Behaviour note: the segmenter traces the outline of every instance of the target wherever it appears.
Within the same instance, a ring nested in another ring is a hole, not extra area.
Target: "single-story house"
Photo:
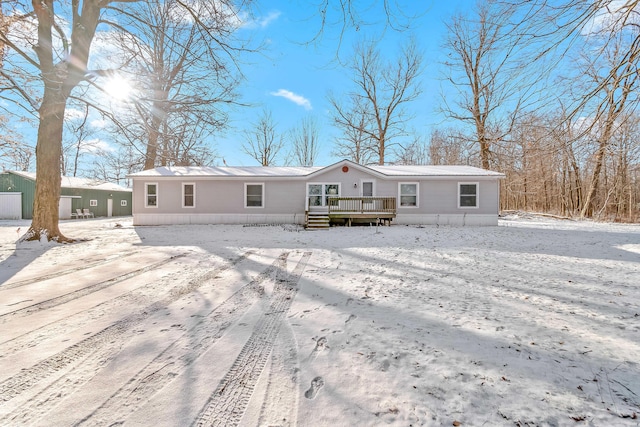
[[[501,173],[468,166],[364,166],[345,159],[327,167],[160,167],[128,175],[133,181],[133,225],[190,224],[303,224],[308,227],[327,227],[330,223],[383,222],[398,224],[498,225]]]
[[[69,219],[75,216],[76,209],[88,209],[96,217],[127,216],[132,215],[132,190],[115,184],[84,178],[62,176],[61,185],[61,194],[59,204],[59,219]],[[0,172],[0,219],[32,219],[35,194],[35,186],[36,174],[31,172],[13,171]]]

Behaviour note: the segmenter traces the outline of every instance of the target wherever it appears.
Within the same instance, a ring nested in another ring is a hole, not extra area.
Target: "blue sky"
[[[231,111],[230,129],[222,135],[214,137],[209,141],[219,157],[216,164],[222,165],[222,157],[229,166],[243,166],[258,165],[257,161],[244,153],[241,147],[245,140],[244,132],[260,115],[265,108],[271,111],[280,133],[284,134],[307,116],[313,116],[318,124],[321,143],[320,155],[315,165],[328,165],[341,159],[331,156],[337,130],[331,125],[329,105],[327,98],[329,91],[339,94],[350,90],[350,76],[335,58],[347,59],[355,42],[363,38],[376,37],[386,59],[392,60],[400,45],[413,35],[420,50],[424,51],[424,70],[421,76],[423,95],[410,106],[415,117],[411,125],[418,134],[428,137],[432,126],[443,123],[435,111],[440,99],[440,47],[446,32],[445,24],[455,12],[470,8],[476,3],[472,0],[396,0],[389,2],[400,4],[406,15],[415,16],[410,31],[398,32],[385,26],[386,18],[381,9],[382,0],[370,0],[355,1],[361,6],[372,6],[364,12],[363,20],[371,24],[363,26],[359,31],[348,29],[340,41],[340,26],[328,24],[325,28],[319,41],[310,44],[320,27],[319,15],[314,15],[316,0],[271,0],[256,2],[258,8],[253,18],[240,31],[264,43],[267,48],[264,52],[247,55],[241,63],[242,71],[246,77],[239,89],[241,96],[240,101],[252,105]],[[24,135],[24,139],[35,145],[37,123],[16,121],[11,126]],[[114,143],[108,135],[93,135],[85,149],[99,148],[108,151]],[[288,149],[286,145],[275,164],[282,165]],[[84,158],[84,174],[91,170],[90,156]],[[0,159],[0,166],[12,169],[9,159]],[[99,120],[93,120],[92,124],[98,130],[105,124]],[[75,112],[68,108],[67,117],[73,117]],[[36,170],[34,158],[30,170]],[[285,144],[290,140],[285,136]]]
[[[384,27],[384,16],[367,16],[368,21],[378,20],[380,24],[363,27],[359,32],[349,30],[340,43],[340,27],[327,27],[319,43],[304,44],[313,38],[319,25],[317,16],[310,15],[312,11],[308,5],[313,2],[299,0],[277,0],[262,4],[255,23],[250,30],[268,43],[268,49],[264,55],[253,55],[243,69],[246,79],[241,88],[242,100],[256,106],[239,110],[232,114],[232,127],[224,137],[215,139],[216,150],[226,161],[228,165],[258,165],[256,161],[244,153],[241,148],[244,138],[242,131],[249,123],[256,121],[263,108],[271,110],[280,132],[285,132],[306,116],[316,117],[320,128],[321,154],[316,164],[325,165],[341,160],[330,155],[336,130],[330,124],[327,97],[329,91],[339,94],[350,90],[349,74],[334,60],[338,53],[342,59],[347,58],[355,41],[362,37],[380,37],[380,46],[389,59],[393,59],[398,46],[413,35],[424,53],[423,92],[421,98],[411,105],[416,117],[412,124],[418,133],[429,136],[431,126],[436,125],[442,121],[435,111],[440,99],[440,47],[446,32],[445,23],[456,11],[473,6],[474,2],[470,0],[435,0],[407,1],[404,9],[408,14],[417,15],[410,32],[398,32]]]

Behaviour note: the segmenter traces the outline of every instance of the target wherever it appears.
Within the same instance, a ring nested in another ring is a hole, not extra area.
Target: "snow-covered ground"
[[[66,245],[16,242],[30,222],[0,221],[0,425],[124,425],[397,426],[640,426],[640,225],[619,225],[512,216],[500,220],[499,227],[356,227],[310,232],[291,226],[185,226],[133,227],[130,218],[65,221],[60,226],[65,235],[85,240]]]

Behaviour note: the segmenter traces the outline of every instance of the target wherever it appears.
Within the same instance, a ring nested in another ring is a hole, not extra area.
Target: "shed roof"
[[[61,176],[61,188],[88,189],[110,191],[120,191],[129,192],[133,190],[118,185],[94,179],[86,178]],[[8,172],[20,176],[27,179],[35,181],[36,179],[36,173],[32,172],[14,171]]]

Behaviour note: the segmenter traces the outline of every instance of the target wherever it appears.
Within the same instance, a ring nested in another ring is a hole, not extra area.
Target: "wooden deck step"
[[[311,230],[322,229],[329,229],[330,220],[328,214],[315,214],[309,213],[306,228]]]

